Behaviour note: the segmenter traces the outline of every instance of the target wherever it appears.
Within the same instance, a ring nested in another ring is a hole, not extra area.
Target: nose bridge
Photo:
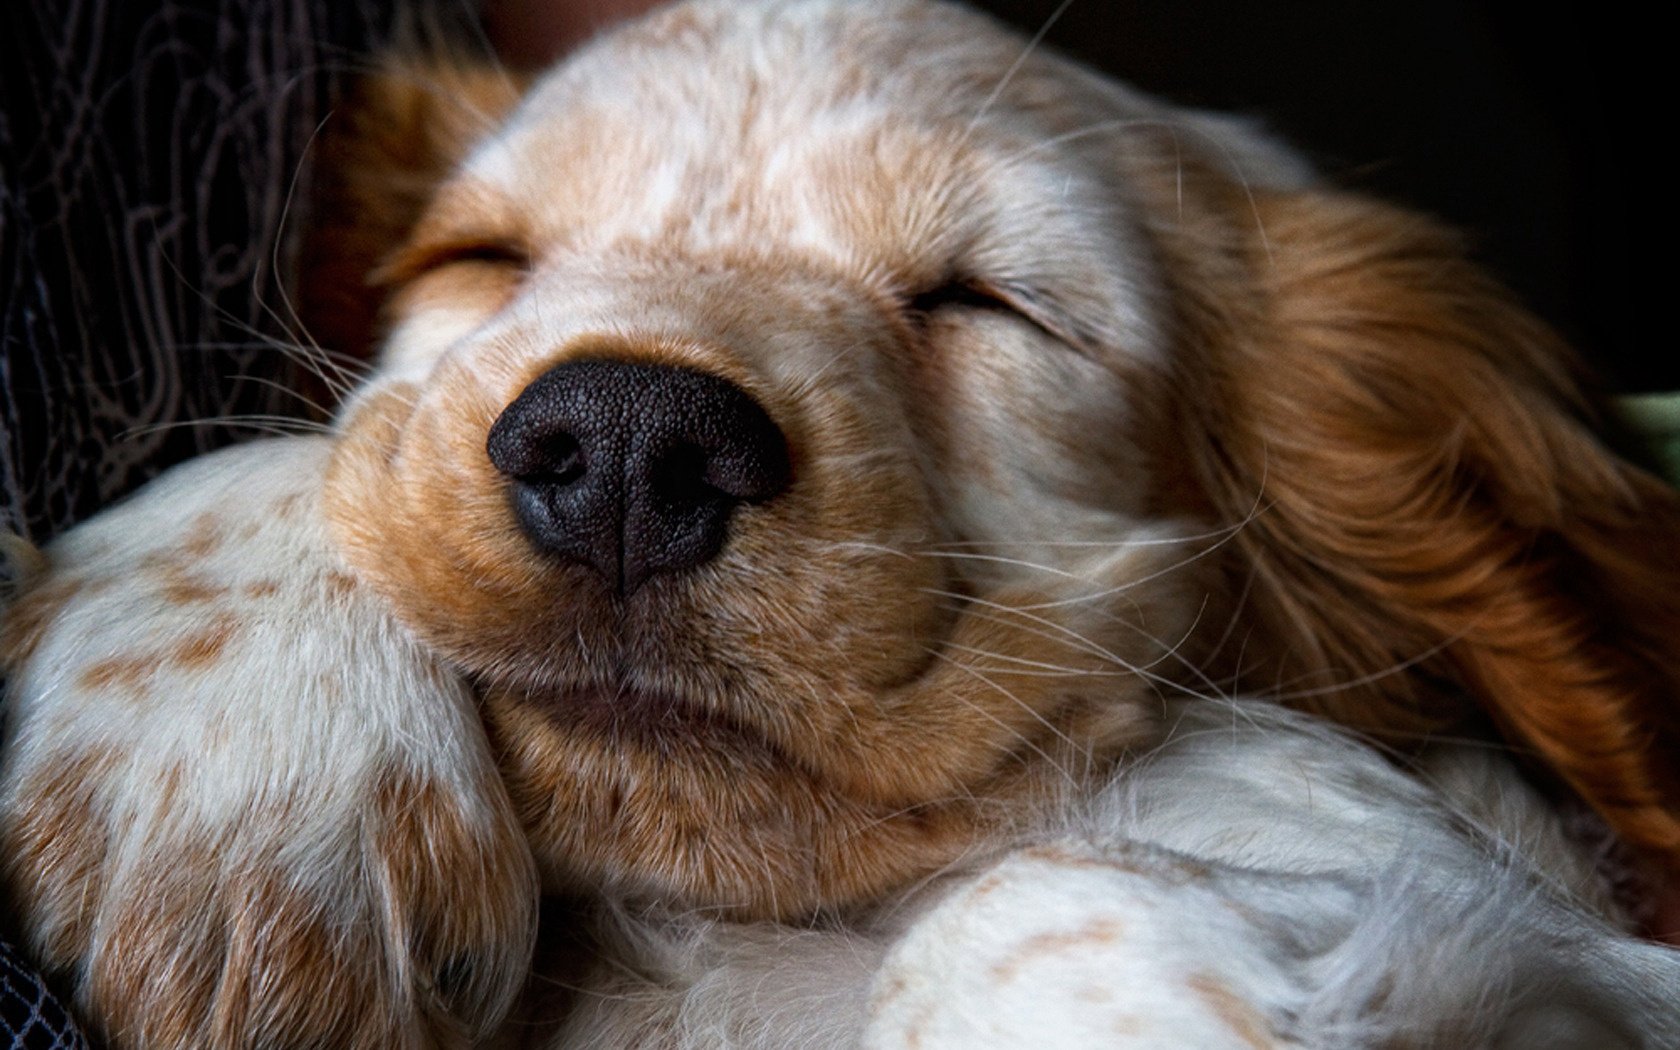
[[[592,344],[601,338],[639,343],[660,358],[709,367],[714,360],[726,369],[732,360],[750,369],[769,364],[770,343],[823,327],[842,304],[853,307],[873,303],[877,295],[871,283],[848,274],[855,266],[848,260],[779,250],[772,255],[750,240],[730,238],[719,245],[683,237],[645,239],[627,235],[548,259],[531,278],[509,316],[509,342],[523,347],[521,356],[538,355],[544,368],[564,359],[593,354]]]

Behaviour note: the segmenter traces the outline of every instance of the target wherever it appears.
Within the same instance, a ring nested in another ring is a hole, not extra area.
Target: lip
[[[769,760],[781,766],[800,766],[748,721],[672,692],[653,690],[623,683],[569,685],[523,694],[523,702],[540,710],[552,722],[569,732],[587,734],[618,745],[639,745],[677,757],[684,751],[728,754],[733,757]]]

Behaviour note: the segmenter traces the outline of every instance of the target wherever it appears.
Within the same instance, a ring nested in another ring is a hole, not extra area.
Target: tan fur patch
[[[5,887],[12,907],[31,917],[31,945],[44,965],[67,969],[86,954],[89,946],[92,914],[86,903],[100,898],[106,850],[106,814],[97,787],[113,776],[125,757],[111,748],[98,748],[46,763],[19,787],[15,797],[25,801],[4,814],[4,826],[0,830],[0,857],[4,858]]]
[[[1273,1050],[1278,1044],[1267,1020],[1257,1009],[1217,977],[1204,973],[1191,975],[1187,980],[1188,990],[1211,1009],[1233,1034],[1254,1050]]]
[[[238,618],[225,615],[217,618],[210,626],[193,633],[180,641],[168,652],[167,661],[169,665],[189,669],[199,669],[216,663],[228,645],[242,631]]]
[[[1113,944],[1123,936],[1124,926],[1115,919],[1097,919],[1082,929],[1035,934],[1015,946],[1010,956],[992,965],[988,973],[997,981],[1002,983],[1014,980],[1023,968],[1083,946],[1097,946]]]
[[[0,614],[0,668],[19,669],[30,660],[52,623],[69,603],[90,586],[89,581],[79,576],[63,574],[27,591]]]
[[[83,670],[77,679],[78,686],[91,692],[99,692],[116,689],[136,694],[142,692],[152,673],[159,666],[155,656],[120,656],[97,661]]]
[[[163,585],[162,596],[167,603],[178,605],[203,604],[214,602],[228,593],[228,589],[204,577],[191,574],[183,571],[171,575]]]

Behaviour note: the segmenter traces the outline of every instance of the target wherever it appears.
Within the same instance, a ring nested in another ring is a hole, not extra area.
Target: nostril
[[[567,433],[558,433],[543,444],[540,462],[532,469],[515,476],[522,482],[551,485],[569,485],[581,479],[587,469],[587,461],[583,448],[575,437]]]
[[[729,498],[730,494],[721,486],[714,484],[710,479],[712,457],[702,448],[694,444],[684,442],[676,445],[662,455],[655,458],[649,473],[649,486],[658,497],[669,503],[698,503]]]
[[[573,480],[585,470],[586,460],[582,442],[563,422],[548,418],[542,413],[506,411],[496,422],[489,435],[487,452],[492,464],[502,474],[521,481],[533,481],[561,477]]]

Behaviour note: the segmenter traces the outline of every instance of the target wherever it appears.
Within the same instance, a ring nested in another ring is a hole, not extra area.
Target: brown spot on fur
[[[1086,1003],[1101,1005],[1111,1002],[1114,997],[1114,989],[1105,986],[1093,984],[1085,984],[1075,991],[1075,997]]]
[[[1207,1005],[1236,1036],[1255,1050],[1271,1050],[1277,1045],[1270,1025],[1266,1019],[1255,1007],[1233,991],[1217,977],[1206,973],[1189,975],[1187,982],[1190,992]]]
[[[20,668],[32,657],[51,624],[71,601],[89,587],[88,581],[78,576],[60,575],[27,590],[11,606],[0,613],[0,667],[12,669]]]
[[[161,594],[166,602],[176,605],[203,604],[215,601],[227,594],[228,589],[204,577],[178,569],[168,570]]]
[[[137,694],[142,692],[152,673],[158,666],[158,661],[154,655],[128,655],[101,660],[87,667],[78,677],[77,682],[79,687],[90,692],[101,692],[118,689]]]
[[[162,649],[129,653],[101,660],[89,665],[78,677],[78,686],[92,693],[118,689],[137,694],[142,693],[156,671],[170,669],[200,670],[214,664],[240,629],[238,619],[222,614],[205,627],[184,636]]]
[[[156,804],[159,811],[169,813],[175,810],[187,769],[182,761],[171,762],[160,778]]]
[[[901,974],[893,973],[876,992],[873,998],[873,1004],[877,1009],[888,1005],[901,996],[908,988],[908,984]]]
[[[271,578],[248,583],[242,589],[242,593],[247,597],[253,599],[261,599],[271,597],[279,593],[282,586],[281,581]]]
[[[1033,935],[1020,942],[1010,957],[993,965],[990,969],[991,976],[1001,983],[1013,980],[1021,970],[1048,956],[1052,956],[1080,947],[1112,944],[1122,936],[1124,928],[1116,919],[1097,919],[1081,930],[1048,932]]]
[[[906,1026],[904,1033],[905,1045],[911,1050],[920,1050],[924,1043],[924,1032],[930,1023],[933,1010],[931,1006],[925,1006],[918,1010],[917,1016]]]
[[[220,547],[224,534],[224,527],[213,512],[205,511],[196,518],[180,544],[180,550],[186,555],[194,559],[201,559],[209,555]]]
[[[31,945],[41,962],[54,969],[67,969],[86,953],[91,932],[92,904],[99,900],[106,845],[105,815],[95,799],[98,785],[107,782],[123,759],[121,752],[104,747],[89,749],[68,757],[53,756],[39,763],[16,789],[13,805],[5,812],[0,841],[6,896],[11,906],[30,917]]]
[[[225,750],[231,737],[228,715],[224,710],[218,710],[211,718],[205,728],[205,744],[210,751]]]
[[[279,498],[273,505],[273,514],[276,518],[286,520],[298,517],[304,510],[305,502],[308,498],[307,494],[300,492],[293,492]]]
[[[342,600],[351,597],[356,591],[359,585],[356,577],[341,571],[333,570],[326,573],[322,579],[326,589],[333,598]]]
[[[167,658],[172,665],[190,669],[199,669],[215,663],[220,657],[228,644],[237,634],[240,628],[237,620],[230,616],[220,616],[210,625],[180,640],[169,650]]]

